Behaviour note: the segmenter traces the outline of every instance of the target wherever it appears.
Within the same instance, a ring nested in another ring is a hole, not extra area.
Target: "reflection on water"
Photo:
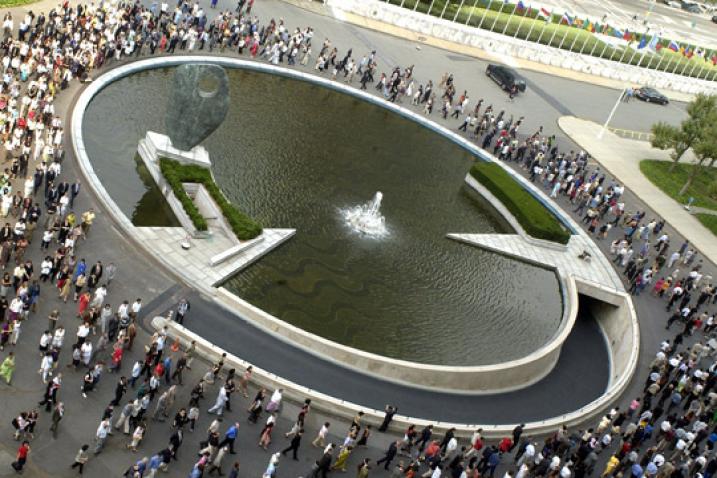
[[[341,94],[298,81],[232,69],[229,73],[232,103],[225,123],[205,141],[217,180],[231,200],[267,227],[293,227],[298,232],[291,240],[227,282],[226,287],[279,318],[338,342],[388,356],[439,364],[487,364],[520,357],[540,347],[557,331],[562,309],[557,278],[549,271],[446,239],[447,232],[509,232],[503,224],[463,182],[473,158],[462,149],[426,129],[382,109]],[[144,222],[161,209],[156,200],[143,195],[147,190],[133,163],[137,143],[148,129],[164,133],[165,89],[171,70],[156,70],[134,75],[111,84],[92,101],[83,126],[89,155],[108,191],[125,212],[134,216],[141,207]],[[381,211],[391,235],[375,240],[356,234],[346,224],[340,210],[366,202],[377,190],[383,193]],[[112,121],[104,121],[111,111]]]
[[[176,227],[180,225],[172,210],[161,191],[153,179],[149,171],[138,154],[135,155],[136,172],[142,182],[146,186],[146,191],[136,205],[131,216],[132,223],[136,226],[141,227],[149,226],[164,227]]]

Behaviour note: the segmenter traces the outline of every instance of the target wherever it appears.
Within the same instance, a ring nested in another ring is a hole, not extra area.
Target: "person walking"
[[[400,439],[392,442],[382,458],[376,462],[377,466],[384,462],[384,468],[387,472],[391,463],[395,457],[398,451],[398,447],[399,447],[401,443]]]
[[[185,299],[181,299],[177,307],[175,317],[176,322],[182,325],[185,318],[190,309],[190,303]]]
[[[85,464],[89,461],[89,444],[84,444],[78,451],[75,457],[73,464],[71,465],[71,469],[79,468],[78,469],[79,476],[83,474]]]
[[[304,431],[302,427],[293,435],[289,446],[281,451],[282,455],[285,455],[287,452],[292,451],[292,456],[293,460],[298,461],[297,453],[300,446]]]
[[[28,456],[31,450],[29,442],[26,440],[24,440],[18,449],[16,455],[16,460],[11,463],[12,468],[19,474],[22,474],[27,461]]]
[[[0,375],[6,382],[9,386],[11,384],[12,378],[15,368],[15,356],[13,352],[9,352],[8,356],[4,359],[0,365]]]
[[[58,402],[54,408],[52,413],[50,431],[52,432],[53,438],[57,438],[57,434],[59,425],[59,423],[62,419],[64,415],[64,406],[63,402]]]
[[[93,452],[95,455],[100,454],[104,446],[108,436],[111,432],[111,427],[109,419],[103,419],[97,429],[95,440],[95,447]]]
[[[317,434],[316,438],[312,442],[312,446],[323,448],[325,445],[325,441],[327,437],[329,431],[330,423],[326,421],[322,426]]]
[[[238,435],[238,432],[240,425],[237,421],[235,424],[229,427],[225,433],[225,436],[223,440],[218,446],[220,448],[228,444],[229,448],[230,454],[237,454],[234,450],[234,443]]]

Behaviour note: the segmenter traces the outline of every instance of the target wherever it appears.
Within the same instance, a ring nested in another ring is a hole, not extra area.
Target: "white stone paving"
[[[583,233],[572,236],[566,249],[562,250],[537,245],[529,242],[519,234],[448,234],[449,238],[501,253],[544,266],[557,269],[560,275],[573,277],[576,281],[595,284],[624,293],[625,289],[619,276],[608,260],[597,248],[590,238],[585,237]],[[578,255],[586,250],[592,254],[590,262],[579,259]]]
[[[210,266],[210,258],[236,245],[236,241],[219,234],[214,235],[210,238],[202,239],[187,238],[187,233],[182,227],[135,227],[134,232],[136,236],[148,250],[167,264],[171,265],[173,270],[182,274],[186,280],[198,286],[211,286],[219,283],[246,267],[262,256],[281,244],[295,234],[295,229],[264,229],[262,234],[263,240],[257,241],[254,245],[216,266]],[[188,250],[182,249],[181,243],[188,240],[192,247]]]

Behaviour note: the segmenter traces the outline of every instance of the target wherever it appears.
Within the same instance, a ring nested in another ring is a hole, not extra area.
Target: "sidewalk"
[[[606,170],[629,189],[650,207],[656,211],[698,249],[700,253],[713,263],[717,262],[717,242],[714,234],[704,226],[680,204],[663,192],[642,174],[639,167],[640,160],[645,159],[670,160],[668,152],[656,149],[646,142],[624,139],[607,130],[602,139],[596,138],[602,125],[570,116],[560,117],[558,123],[563,132],[588,153]]]

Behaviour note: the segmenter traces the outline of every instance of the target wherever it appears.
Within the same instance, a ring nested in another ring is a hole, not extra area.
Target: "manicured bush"
[[[470,171],[471,175],[503,203],[529,235],[533,237],[563,244],[567,244],[570,238],[570,233],[550,211],[528,192],[497,164],[483,161],[477,161]]]
[[[165,158],[160,158],[160,168],[162,173],[197,229],[201,231],[206,231],[208,226],[206,220],[201,214],[194,203],[184,190],[183,183],[199,183],[203,185],[216,203],[233,232],[239,240],[250,240],[261,234],[262,228],[258,223],[232,205],[214,181],[209,169],[196,165],[183,165],[176,161]]]

